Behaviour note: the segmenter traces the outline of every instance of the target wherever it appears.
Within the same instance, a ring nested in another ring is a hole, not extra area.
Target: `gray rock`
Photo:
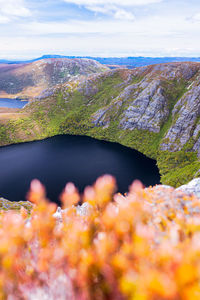
[[[189,91],[178,101],[173,110],[172,113],[173,118],[172,125],[166,135],[165,135],[163,143],[161,145],[161,150],[168,150],[177,151],[181,150],[184,145],[188,142],[191,137],[197,138],[200,129],[199,124],[195,128],[196,121],[200,114],[200,86],[195,86]],[[199,144],[197,143],[194,147],[194,151],[198,150],[197,148]]]
[[[138,84],[131,84],[127,86],[126,86],[121,93],[117,97],[113,99],[110,105],[101,109],[98,110],[92,117],[92,123],[96,126],[105,126],[109,124],[110,122],[110,118],[107,117],[106,113],[111,111],[114,107],[115,108],[117,112],[124,102],[125,102],[129,99],[131,95],[136,93],[138,88]]]
[[[195,152],[196,151],[197,151],[197,155],[199,159],[200,157],[200,136],[199,138],[196,142],[193,148]]]
[[[147,130],[159,133],[161,126],[168,116],[169,112],[167,105],[167,100],[163,94],[163,90],[161,86],[161,83],[158,79],[149,83],[148,85],[138,96],[124,112],[122,120],[120,122],[120,128],[125,129],[134,130],[132,129]],[[144,82],[142,84],[144,87]]]
[[[86,202],[84,203],[80,206],[77,206],[76,209],[77,215],[82,216],[87,216],[89,215],[92,208],[92,206]]]
[[[56,213],[53,214],[53,217],[58,221],[62,221],[62,212],[63,212],[61,208],[62,207],[58,207]]]
[[[84,203],[80,206],[76,206],[76,211],[77,215],[81,216],[85,216],[89,215],[90,211],[92,208],[92,206],[90,205],[86,202]],[[58,222],[62,222],[63,217],[63,213],[65,213],[67,209],[66,210],[62,210],[61,207],[58,207],[56,212],[53,215],[53,216]]]
[[[96,126],[105,126],[106,124],[106,123],[103,117],[104,117],[104,116],[109,109],[108,106],[107,108],[103,108],[97,111],[92,117],[92,123]]]
[[[181,191],[187,194],[193,194],[199,198],[200,198],[200,178],[195,178],[197,179],[193,179],[192,181],[187,184],[180,187],[175,190],[177,191]]]
[[[192,78],[192,83],[188,81],[188,91],[178,101],[174,107],[172,113],[172,124],[165,136],[161,145],[161,150],[177,151],[181,149],[189,140],[193,135],[194,139],[194,151],[198,151],[199,143],[197,140],[200,129],[200,124],[196,124],[197,119],[200,114],[200,89],[198,77],[194,78],[192,77],[199,72],[199,65],[191,63],[175,63],[173,64],[162,64],[135,69],[128,75],[126,80],[119,85],[122,90],[116,98],[107,106],[100,109],[93,115],[91,120],[94,125],[104,127],[109,126],[111,119],[115,118],[119,119],[119,128],[126,130],[147,130],[151,132],[159,133],[161,128],[168,118],[170,113],[169,108],[169,100],[165,94],[162,82],[168,80],[178,80],[182,79],[189,80]],[[136,84],[132,83],[136,76],[141,77],[141,81]],[[119,111],[123,105],[122,113]]]
[[[198,125],[197,123],[196,129],[194,131],[193,137],[196,138],[197,138],[197,137],[200,132],[200,121]]]

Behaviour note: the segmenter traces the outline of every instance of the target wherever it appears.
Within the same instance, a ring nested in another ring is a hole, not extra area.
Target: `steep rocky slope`
[[[93,60],[85,59],[77,59],[55,58],[51,58],[47,59],[43,59],[32,63],[26,64],[4,64],[0,65],[0,96],[17,97],[31,98],[39,95],[42,91],[46,89],[65,82],[75,78],[80,75],[86,75],[103,71],[108,70],[108,68]]]
[[[117,142],[136,149],[157,160],[163,183],[178,186],[200,175],[200,63],[170,63],[138,68],[132,70],[122,69],[110,71],[85,78],[79,78],[73,81],[62,84],[53,89],[48,91],[49,96],[34,101],[19,113],[17,119],[3,122],[0,128],[0,145],[18,142],[39,139],[58,134],[83,134],[98,138]]]

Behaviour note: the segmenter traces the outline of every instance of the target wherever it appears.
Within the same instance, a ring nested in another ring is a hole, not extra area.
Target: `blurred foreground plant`
[[[83,195],[79,194],[77,189],[72,183],[68,183],[61,196],[63,211],[57,211],[57,206],[46,199],[45,187],[35,179],[31,184],[28,200],[35,204],[30,216],[23,207],[19,213],[0,211],[0,299],[33,299],[108,300],[121,300],[125,299],[138,300],[200,300],[200,199],[182,194],[172,189],[160,186],[146,189],[137,181],[133,183],[127,195],[115,194],[116,186],[114,177],[107,175],[98,179],[93,187],[87,187]],[[80,200],[85,202],[81,209],[78,205]],[[87,208],[83,213],[79,213],[83,207]]]

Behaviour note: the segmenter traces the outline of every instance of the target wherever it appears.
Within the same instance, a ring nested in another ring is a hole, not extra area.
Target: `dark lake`
[[[148,158],[136,151],[115,143],[100,141],[88,137],[64,135],[50,138],[45,140],[8,146],[0,148],[0,196],[14,201],[23,200],[25,199],[31,180],[35,178],[39,179],[46,187],[48,191],[48,197],[53,201],[57,202],[58,198],[66,183],[70,181],[74,182],[81,192],[85,186],[93,184],[97,177],[106,174],[114,175],[117,179],[119,191],[123,193],[127,191],[129,186],[135,179],[139,179],[147,186],[160,183],[160,175],[155,161]]]
[[[17,99],[4,98],[0,98],[0,107],[15,108],[23,108],[28,102],[29,101],[24,101]]]

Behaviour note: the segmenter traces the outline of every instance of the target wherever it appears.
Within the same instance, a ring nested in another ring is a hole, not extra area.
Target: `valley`
[[[137,150],[151,158],[156,159],[161,175],[161,182],[177,187],[200,175],[200,87],[199,83],[200,73],[200,63],[191,62],[189,63],[171,63],[140,67],[132,70],[124,69],[118,69],[90,75],[86,77],[78,77],[66,82],[61,82],[52,88],[46,89],[44,93],[40,93],[40,97],[36,97],[23,109],[16,113],[17,118],[0,120],[0,145],[5,145],[41,139],[61,134],[87,135],[98,139],[116,142]]]

